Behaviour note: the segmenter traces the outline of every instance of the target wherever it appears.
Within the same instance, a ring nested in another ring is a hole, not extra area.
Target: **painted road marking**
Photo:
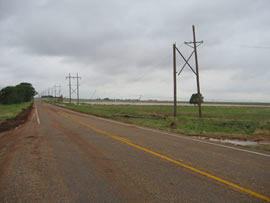
[[[125,126],[132,127],[130,126],[135,127],[139,129],[145,130],[163,135],[167,135],[178,138],[183,139],[189,140],[206,144],[208,144],[216,146],[225,148],[239,151],[253,154],[268,157],[270,157],[270,154],[266,154],[258,152],[248,150],[235,147],[231,146],[224,145],[206,141],[188,137],[164,132],[148,128],[130,124],[128,124],[112,120],[98,117],[81,113],[75,111],[76,113],[86,115],[91,118],[97,119],[109,122],[114,123]],[[71,111],[74,112],[74,111],[66,109],[63,107],[61,107],[57,106],[62,109],[63,108],[67,111]]]
[[[186,164],[185,164],[173,159],[148,149],[135,144],[128,140],[124,138],[110,134],[102,130],[93,127],[88,124],[76,119],[72,118],[67,115],[63,113],[57,112],[57,114],[75,123],[77,123],[94,131],[99,133],[113,138],[124,143],[153,155],[161,158],[175,164],[183,167],[197,173],[219,182],[241,191],[249,194],[256,197],[267,201],[270,202],[270,198],[243,187],[235,184],[223,179],[217,177],[208,173],[192,167]]]
[[[140,127],[138,126],[137,128],[150,131],[153,132],[154,132],[162,134],[171,136],[184,139],[190,140],[203,143],[217,146],[221,147],[235,150],[245,152],[254,154],[263,156],[270,157],[270,154],[266,154],[258,152],[247,150],[243,149],[230,146],[228,146],[220,144],[210,142],[196,139],[194,139],[187,137],[182,136],[174,134],[162,132],[155,130],[150,129],[148,128]]]
[[[36,100],[35,102],[35,113],[37,120],[38,124],[40,124],[40,121],[37,109]]]

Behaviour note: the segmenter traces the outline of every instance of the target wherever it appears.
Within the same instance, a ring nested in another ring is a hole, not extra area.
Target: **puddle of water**
[[[221,139],[210,138],[209,140],[212,141],[224,143],[228,143],[236,145],[245,146],[257,146],[258,144],[257,142],[249,141],[234,140],[226,139],[221,140]]]

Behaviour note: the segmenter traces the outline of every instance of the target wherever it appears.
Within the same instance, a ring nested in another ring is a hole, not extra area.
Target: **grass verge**
[[[98,116],[143,126],[172,132],[181,133],[187,135],[212,137],[217,138],[225,138],[245,140],[256,140],[268,137],[270,140],[270,108],[240,107],[203,107],[203,118],[198,118],[197,107],[179,107],[176,118],[172,117],[173,108],[170,106],[143,106],[121,105],[100,105],[82,104],[78,105],[74,104],[57,103],[55,104],[76,111]],[[129,118],[125,117],[120,117],[124,115],[131,115]],[[137,118],[137,116],[142,116],[145,118]],[[166,118],[164,119],[158,119],[154,117]]]
[[[28,108],[33,102],[34,101],[29,101],[31,102],[27,102],[18,104],[4,105],[0,105],[0,123],[1,123],[8,119],[14,118],[23,110]]]

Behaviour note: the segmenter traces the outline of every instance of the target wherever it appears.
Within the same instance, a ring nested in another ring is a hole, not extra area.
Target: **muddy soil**
[[[22,124],[27,120],[28,116],[30,113],[32,109],[33,103],[32,105],[27,108],[28,109],[23,109],[22,112],[19,113],[15,118],[9,119],[5,121],[2,123],[0,123],[0,132],[6,131],[14,128]]]

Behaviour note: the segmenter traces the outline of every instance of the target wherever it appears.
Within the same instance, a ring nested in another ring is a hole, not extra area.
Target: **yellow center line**
[[[235,184],[223,179],[217,177],[208,173],[192,167],[188,165],[163,155],[150,150],[135,144],[128,140],[124,138],[110,134],[106,132],[99,129],[97,129],[93,127],[88,124],[76,119],[70,117],[66,114],[58,112],[57,112],[59,115],[65,118],[81,125],[101,134],[108,136],[136,148],[166,160],[175,164],[183,167],[197,173],[205,176],[218,182],[222,183],[231,187],[247,193],[256,197],[267,201],[270,202],[270,198],[243,187]]]

